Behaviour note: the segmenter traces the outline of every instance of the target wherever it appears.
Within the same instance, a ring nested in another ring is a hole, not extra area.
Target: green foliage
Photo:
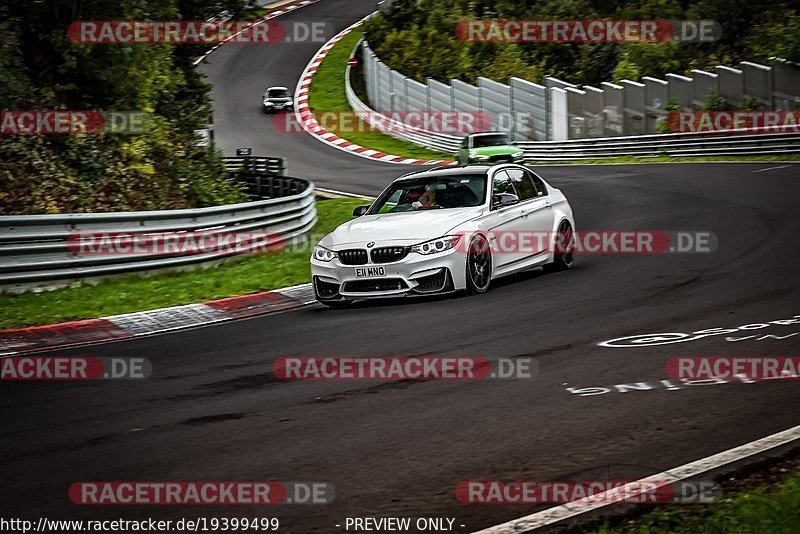
[[[794,7],[776,0],[641,0],[619,3],[590,0],[545,0],[534,2],[521,2],[510,0],[397,0],[390,9],[367,21],[365,28],[370,44],[386,64],[422,82],[429,76],[444,82],[454,77],[474,84],[479,75],[504,83],[510,74],[541,83],[544,75],[556,76],[577,84],[596,85],[604,81],[627,79],[638,80],[643,76],[660,77],[667,73],[710,68],[718,64],[734,64],[740,60],[765,61],[773,55],[797,61],[800,56],[800,20]],[[590,43],[572,44],[548,43],[479,43],[462,41],[455,35],[458,22],[477,18],[546,20],[559,19],[631,19],[716,20],[722,24],[722,39],[713,43],[684,43],[673,41],[658,43]]]
[[[724,495],[719,501],[709,505],[671,505],[661,506],[642,516],[613,527],[608,523],[595,530],[601,534],[642,534],[647,533],[668,534],[676,534],[759,533],[790,533],[800,531],[800,467],[795,467],[785,480],[755,488]]]
[[[728,109],[728,106],[725,98],[718,94],[716,88],[712,87],[712,89],[710,90],[702,107],[702,110],[707,111],[718,111]]]
[[[760,108],[760,104],[758,98],[754,96],[751,96],[746,99],[740,108],[745,111],[755,111]]]
[[[198,0],[143,0],[125,3],[114,0],[50,0],[43,2],[8,0],[0,9],[0,29],[4,36],[3,51],[0,55],[0,108],[8,110],[46,110],[139,111],[148,114],[149,130],[135,135],[106,133],[79,135],[6,135],[0,138],[0,202],[3,214],[22,214],[165,209],[202,206],[244,200],[242,193],[225,181],[226,176],[219,155],[199,146],[194,130],[206,127],[211,115],[209,88],[191,62],[205,48],[198,46],[99,44],[76,44],[67,37],[67,27],[75,20],[168,19],[205,19],[226,9],[234,13],[243,11],[244,0],[220,0],[211,3]]]
[[[669,126],[667,121],[662,119],[662,120],[657,121],[656,126],[656,132],[660,134],[666,134],[673,133],[670,127]]]
[[[665,111],[670,112],[677,111],[681,109],[681,107],[678,102],[677,99],[671,98],[666,102],[665,107]]]

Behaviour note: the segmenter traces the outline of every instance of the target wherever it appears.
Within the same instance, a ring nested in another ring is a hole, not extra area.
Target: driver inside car
[[[427,207],[435,205],[436,199],[436,184],[430,184],[425,187],[425,193],[412,203],[412,208],[418,209],[423,207]]]

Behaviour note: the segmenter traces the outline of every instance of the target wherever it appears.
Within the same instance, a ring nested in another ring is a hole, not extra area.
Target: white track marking
[[[628,484],[633,489],[635,484],[664,481],[671,483],[696,476],[731,463],[800,439],[800,425],[722,452],[639,480]],[[520,534],[540,528],[613,504],[610,492],[557,506],[479,531],[473,534]],[[610,495],[603,499],[606,494]]]
[[[762,172],[779,169],[788,168],[792,166],[790,165],[783,165],[779,166],[760,169],[752,171],[749,172],[753,173],[757,173]]]
[[[337,196],[342,197],[356,198],[361,199],[368,201],[374,201],[376,197],[369,196],[346,192],[338,190],[325,188],[315,187],[315,191],[323,195]]]

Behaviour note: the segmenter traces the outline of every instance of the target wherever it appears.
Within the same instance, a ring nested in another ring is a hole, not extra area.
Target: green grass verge
[[[705,533],[709,534],[728,533],[793,533],[800,532],[800,463],[797,463],[780,481],[743,489],[722,497],[718,502],[711,504],[673,505],[661,506],[639,517],[614,526],[605,525],[592,531],[601,534],[638,534],[651,533],[688,534]]]
[[[261,291],[294,285],[310,281],[309,255],[316,237],[328,233],[341,223],[352,218],[352,209],[365,201],[354,199],[334,199],[317,202],[319,221],[310,233],[310,241],[302,246],[287,246],[285,250],[274,254],[256,255],[233,259],[220,265],[191,271],[142,275],[129,275],[104,281],[96,285],[80,284],[47,292],[16,294],[0,293],[0,329],[46,324],[139,311],[162,307],[195,303],[226,297],[256,293]]]
[[[345,88],[345,71],[350,54],[360,38],[361,33],[357,27],[334,45],[318,68],[313,78],[309,93],[309,107],[319,117],[319,112],[332,111],[352,111],[346,97]],[[345,132],[333,130],[337,135],[359,145],[385,153],[408,158],[446,160],[452,160],[455,155],[429,150],[416,145],[372,130],[359,119],[357,128],[353,128],[356,132]]]

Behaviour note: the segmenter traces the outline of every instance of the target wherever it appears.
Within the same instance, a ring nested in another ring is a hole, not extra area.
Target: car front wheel
[[[488,290],[491,281],[492,259],[490,247],[488,242],[484,236],[479,234],[474,237],[469,245],[466,259],[467,265],[466,280],[467,292],[470,294],[478,294],[483,293]]]

